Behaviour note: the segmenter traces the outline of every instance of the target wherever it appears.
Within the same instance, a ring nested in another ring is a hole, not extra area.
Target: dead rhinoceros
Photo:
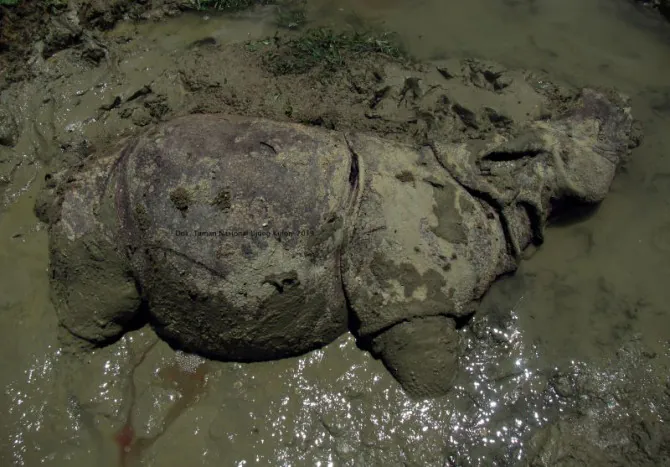
[[[414,396],[433,396],[447,392],[456,372],[459,348],[455,323],[472,314],[478,301],[496,278],[516,268],[520,252],[532,242],[541,242],[543,228],[554,206],[565,200],[596,203],[605,197],[620,160],[630,151],[632,118],[623,101],[586,89],[570,112],[557,121],[535,121],[514,136],[456,145],[434,143],[418,149],[366,135],[337,132],[295,124],[220,115],[191,115],[155,127],[105,157],[95,157],[66,173],[61,183],[50,182],[50,203],[38,202],[37,212],[49,225],[53,299],[63,326],[80,338],[100,345],[120,336],[143,310],[161,336],[182,348],[220,360],[257,361],[297,355],[326,344],[350,329],[364,346],[378,356],[406,390]]]

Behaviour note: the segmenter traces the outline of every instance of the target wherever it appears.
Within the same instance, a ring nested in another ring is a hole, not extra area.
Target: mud
[[[645,7],[658,10],[663,17],[670,21],[670,2],[666,0],[634,0],[638,3]]]
[[[414,143],[436,130],[417,118],[384,121],[351,112],[349,104],[362,97],[367,107],[385,93],[376,87],[374,70],[350,78],[345,70],[328,84],[300,75],[273,80],[253,50],[274,44],[264,38],[275,33],[273,13],[264,9],[230,19],[187,15],[138,25],[118,22],[115,29],[99,33],[80,22],[83,39],[47,57],[15,16],[6,31],[14,31],[22,47],[13,42],[0,70],[0,101],[16,123],[16,131],[3,125],[2,133],[14,146],[0,145],[3,203],[0,217],[4,378],[1,460],[6,465],[188,465],[196,458],[206,465],[248,464],[423,465],[501,465],[554,464],[662,465],[668,463],[668,403],[667,290],[662,279],[667,271],[667,167],[662,156],[669,144],[662,130],[667,126],[667,36],[653,19],[638,14],[624,2],[477,2],[456,8],[452,3],[426,2],[425,10],[401,3],[344,2],[312,4],[308,10],[310,21],[360,24],[379,18],[399,33],[411,51],[422,59],[480,55],[507,63],[506,69],[548,69],[552,79],[616,87],[633,96],[633,106],[645,124],[645,142],[618,178],[608,201],[589,219],[576,226],[568,223],[545,232],[546,242],[512,279],[506,280],[488,294],[471,324],[457,331],[468,350],[452,397],[427,403],[409,401],[381,365],[345,338],[301,358],[248,365],[193,362],[155,339],[149,328],[131,332],[115,344],[85,355],[59,341],[56,315],[48,300],[48,235],[31,213],[38,186],[47,174],[74,163],[145,126],[201,108],[368,131],[393,140]],[[481,121],[505,126],[504,105],[491,112],[465,101],[456,103],[475,113],[475,118],[457,106],[449,118],[464,129],[462,141],[476,135]],[[26,6],[23,13],[41,31],[49,20]],[[204,64],[202,75],[186,48],[193,43]],[[575,91],[566,84],[551,92],[559,100]],[[219,77],[222,63],[235,88],[208,76]],[[218,70],[215,56],[206,48],[220,49]],[[365,92],[359,96],[355,86],[363,82]],[[251,37],[254,43],[230,45]]]

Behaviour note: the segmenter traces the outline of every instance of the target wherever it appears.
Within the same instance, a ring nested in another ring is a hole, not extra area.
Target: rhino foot
[[[432,316],[399,323],[375,337],[372,341],[372,350],[382,361],[410,397],[417,398],[428,398],[440,396],[448,393],[458,372],[458,356],[460,351],[459,338],[453,319],[443,316]]]

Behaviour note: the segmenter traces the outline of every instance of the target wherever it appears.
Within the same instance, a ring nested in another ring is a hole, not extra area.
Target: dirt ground
[[[35,302],[1,299],[7,329],[25,325],[28,345],[37,355],[28,369],[16,365],[15,374],[31,374],[26,385],[9,384],[5,395],[10,415],[3,426],[0,458],[5,465],[185,465],[197,455],[205,465],[230,465],[241,458],[255,459],[258,465],[310,465],[329,458],[337,465],[670,465],[670,389],[668,357],[631,338],[602,368],[582,364],[533,370],[534,349],[519,343],[516,319],[506,308],[521,293],[490,294],[470,326],[462,331],[473,355],[453,398],[428,406],[410,402],[399,393],[378,363],[369,361],[346,336],[335,344],[347,358],[328,363],[321,350],[301,361],[299,372],[288,362],[260,364],[252,372],[240,365],[218,364],[172,350],[144,327],[116,344],[86,355],[72,354],[55,339],[59,333],[46,293],[45,236],[31,217],[34,189],[47,175],[79,161],[152,124],[189,113],[222,112],[374,133],[397,141],[420,143],[434,139],[457,141],[481,138],[491,133],[513,131],[515,122],[552,116],[573,98],[578,89],[538,70],[510,69],[480,59],[442,58],[429,64],[417,62],[397,49],[393,37],[376,32],[352,42],[352,34],[312,36],[311,49],[327,55],[313,67],[294,56],[305,31],[282,30],[274,37],[279,6],[269,5],[244,14],[226,27],[245,31],[235,40],[189,15],[190,2],[172,0],[134,1],[130,0],[50,2],[25,0],[14,6],[0,6],[0,181],[2,232],[9,238],[33,237],[19,257],[40,256],[29,269]],[[599,284],[609,321],[624,329],[646,305],[606,284]],[[341,46],[342,54],[330,55],[314,45]],[[670,251],[667,238],[661,235],[656,239],[658,251]],[[319,385],[329,373],[341,375],[326,389]],[[14,284],[13,266],[3,265],[8,283]],[[166,20],[180,15],[181,25],[171,29]],[[189,44],[181,49],[170,42],[175,35]],[[306,411],[303,400],[323,408],[316,412]],[[590,249],[589,237],[573,249]],[[439,85],[447,89],[448,100],[440,99]],[[28,431],[13,436],[17,425]],[[362,46],[366,53],[357,53],[351,46]]]
[[[347,50],[356,39],[353,35],[344,39],[329,30],[308,32],[308,39],[320,47],[339,47],[336,63],[318,63],[313,67],[294,58],[304,44],[295,39],[295,33],[222,46],[214,36],[195,40],[181,56],[159,60],[163,70],[149,79],[136,74],[130,79],[119,68],[119,63],[138,46],[132,42],[132,26],[107,32],[103,40],[100,30],[110,28],[120,19],[145,18],[152,23],[181,12],[176,2],[158,2],[143,4],[135,2],[112,2],[102,11],[99,3],[72,3],[70,9],[31,9],[41,2],[25,2],[5,17],[9,27],[2,29],[5,40],[12,38],[2,56],[7,62],[0,75],[0,89],[6,90],[2,107],[10,134],[4,137],[16,143],[19,139],[16,117],[9,117],[13,105],[19,105],[32,87],[45,86],[48,92],[35,110],[37,120],[54,111],[74,105],[72,111],[83,113],[84,132],[56,127],[36,130],[40,139],[55,139],[62,152],[58,157],[46,156],[39,158],[55,172],[123,136],[127,136],[150,124],[188,113],[226,113],[299,122],[333,129],[365,131],[400,141],[419,144],[434,139],[457,141],[483,137],[494,130],[511,130],[513,121],[510,111],[525,120],[528,115],[550,115],[575,96],[577,90],[566,85],[551,83],[544,73],[524,70],[508,71],[494,63],[472,60],[447,60],[440,64],[442,76],[438,78],[423,76],[435,66],[416,63],[397,49],[393,37],[382,35],[359,38],[374,44],[383,42],[390,50],[374,46],[371,53],[357,53]],[[532,101],[516,104],[496,91],[511,85],[509,94],[513,95],[520,84],[527,82],[548,99],[545,104]],[[112,75],[101,92],[88,92],[81,87],[103,68]],[[7,184],[20,163],[15,157],[13,162],[5,163],[3,175]],[[452,97],[439,98],[442,80],[459,84],[450,90]],[[477,110],[489,97],[498,102],[498,106]],[[42,38],[29,34],[35,30],[44,31]],[[402,78],[408,73],[415,73],[414,81]],[[423,83],[411,89],[407,86],[422,79]],[[470,92],[470,88],[483,90],[480,94]],[[172,61],[177,64],[175,69],[166,66]],[[104,121],[104,126],[91,124],[97,121]],[[42,148],[41,154],[49,153],[51,149]]]

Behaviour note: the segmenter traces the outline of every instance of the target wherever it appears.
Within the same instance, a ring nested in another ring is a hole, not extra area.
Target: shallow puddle
[[[523,263],[517,274],[493,286],[469,332],[462,334],[470,347],[454,395],[422,403],[408,399],[380,363],[358,349],[350,335],[300,358],[250,365],[201,361],[175,352],[144,328],[82,360],[59,349],[56,317],[48,298],[47,234],[32,213],[37,181],[44,176],[40,153],[48,149],[34,142],[60,127],[114,137],[125,130],[123,120],[94,125],[83,109],[113,101],[115,95],[130,95],[150,80],[164,87],[171,100],[183,99],[182,84],[176,76],[174,57],[195,42],[211,37],[222,43],[265,37],[275,32],[270,8],[231,19],[192,14],[154,24],[123,25],[108,34],[120,43],[133,37],[110,59],[126,80],[118,82],[99,72],[83,71],[76,79],[52,82],[53,99],[73,100],[72,112],[50,117],[45,112],[21,146],[26,153],[18,180],[0,215],[0,351],[4,357],[0,403],[5,409],[0,425],[0,464],[5,465],[101,466],[262,465],[516,465],[538,450],[532,435],[570,411],[586,411],[591,424],[578,424],[583,433],[597,432],[599,420],[624,426],[638,413],[653,418],[668,379],[670,312],[670,156],[670,26],[620,0],[523,0],[417,1],[344,0],[310,2],[307,15],[314,24],[377,24],[400,35],[412,54],[425,59],[467,56],[489,58],[508,66],[540,69],[579,85],[611,85],[632,96],[634,113],[644,126],[645,140],[616,181],[608,198],[591,218],[547,230],[544,245]],[[610,447],[627,443],[625,435],[615,431],[598,434]],[[82,369],[73,377],[64,370],[75,365]],[[580,379],[578,391],[569,381]]]

